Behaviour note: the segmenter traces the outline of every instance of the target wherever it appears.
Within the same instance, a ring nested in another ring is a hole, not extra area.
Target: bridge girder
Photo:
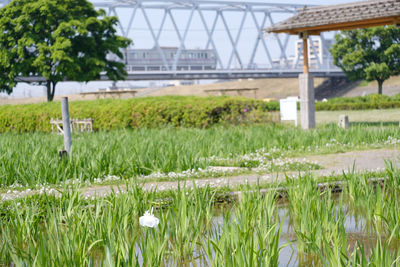
[[[201,28],[207,39],[204,49],[212,49],[216,52],[217,66],[217,71],[242,70],[267,68],[278,73],[286,69],[299,69],[299,57],[294,60],[295,64],[289,65],[287,51],[290,43],[288,34],[272,34],[272,40],[268,41],[262,29],[277,22],[273,15],[287,14],[287,16],[293,15],[297,10],[305,5],[293,4],[227,1],[209,0],[90,0],[96,8],[105,9],[108,15],[116,15],[120,21],[118,28],[122,35],[135,38],[135,21],[140,11],[144,19],[141,26],[145,26],[150,34],[153,47],[147,48],[155,48],[163,62],[163,69],[178,72],[177,67],[178,61],[183,49],[185,49],[189,33],[192,29],[192,20],[196,14],[200,22],[196,27]],[[162,49],[161,36],[165,28],[165,20],[169,18],[173,26],[172,32],[177,35],[178,50],[174,58],[172,66],[168,64]],[[256,32],[253,39],[246,39],[246,49],[251,52],[246,60],[243,49],[239,49],[239,42],[243,41],[243,32],[248,31],[245,27],[245,22],[253,27]],[[152,11],[161,12],[163,17],[158,28],[154,27]],[[237,29],[232,29],[228,14],[234,13],[240,23]],[[184,12],[188,15],[185,21],[177,24],[178,15],[173,13],[178,11]],[[223,46],[217,44],[217,37],[223,33],[228,37]],[[267,66],[259,66],[257,59],[261,51],[265,56],[265,62]],[[328,54],[325,39],[322,35],[322,50]],[[317,56],[316,61],[318,69],[326,68]],[[317,49],[310,41],[312,53],[317,54]],[[0,0],[0,6],[6,4],[10,0]],[[276,48],[271,48],[273,40]],[[220,29],[216,29],[219,22]],[[222,54],[227,55],[224,60]],[[275,64],[278,58],[279,64]],[[123,24],[124,19],[127,23]]]
[[[305,5],[295,4],[227,1],[211,0],[95,0],[91,0],[95,7],[105,9],[109,15],[115,15],[120,19],[119,29],[125,37],[135,36],[134,22],[140,11],[145,19],[141,26],[145,26],[151,34],[153,47],[148,48],[155,48],[163,62],[163,69],[170,70],[176,70],[181,51],[186,47],[188,33],[193,29],[191,23],[196,14],[201,22],[197,27],[201,27],[206,36],[207,42],[203,49],[213,49],[216,54],[218,69],[223,70],[237,69],[262,68],[281,69],[298,68],[298,58],[294,59],[292,63],[297,63],[289,66],[287,53],[290,35],[282,34],[272,34],[268,43],[262,29],[278,21],[273,16],[285,14],[290,17],[300,8],[304,8]],[[160,37],[164,29],[167,17],[171,20],[174,26],[172,31],[177,35],[178,51],[175,56],[173,65],[168,65],[161,47],[163,46]],[[256,32],[253,38],[246,39],[249,55],[245,61],[244,49],[239,49],[239,43],[243,41],[243,32],[247,31],[244,26],[245,22],[253,27]],[[155,10],[161,11],[163,17],[157,31],[148,15]],[[172,11],[185,11],[188,17],[181,25],[182,29],[178,29],[176,22],[177,16]],[[236,13],[237,20],[241,22],[235,31],[231,27],[232,21],[228,21],[227,14]],[[127,24],[123,25],[121,17],[121,10],[128,10],[132,10]],[[228,37],[224,45],[218,45],[216,38],[223,35]],[[258,67],[257,54],[264,54],[263,66]],[[322,50],[329,55],[324,38],[322,38]],[[316,62],[319,68],[326,68],[321,61],[317,56]],[[315,54],[318,54],[318,50],[311,41],[312,46],[310,50]],[[217,34],[216,26],[218,22],[221,28]],[[227,56],[223,60],[223,54]]]

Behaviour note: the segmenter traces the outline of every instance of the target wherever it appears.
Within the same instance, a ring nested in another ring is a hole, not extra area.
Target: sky
[[[243,65],[247,65],[251,56],[257,35],[256,26],[250,15],[247,15],[237,46]],[[138,11],[133,24],[133,28],[130,32],[129,38],[133,40],[133,48],[144,48],[149,49],[155,45],[142,13]],[[191,22],[185,43],[186,48],[190,49],[197,48],[203,49],[207,41],[207,35],[199,15],[195,14]],[[108,82],[91,82],[87,84],[83,83],[69,82],[57,84],[56,95],[71,94],[96,90],[109,87],[112,84]],[[226,66],[233,50],[230,41],[229,36],[226,32],[223,22],[219,18],[213,38],[222,59]],[[35,86],[24,84],[19,84],[12,95],[7,97],[15,98],[44,96],[45,91],[43,86]],[[160,36],[160,46],[179,46],[179,42],[171,20],[168,18],[165,23],[163,30]],[[233,12],[225,14],[233,39],[237,36],[243,14]],[[276,37],[268,34],[265,39],[272,58],[278,58],[280,55],[280,51]],[[319,5],[322,1],[314,0],[284,0],[278,1],[252,0],[248,2],[275,3],[284,3],[314,5]],[[189,12],[181,12],[177,11],[174,14],[179,30],[182,36],[189,16]],[[255,55],[255,63],[261,67],[267,67],[267,55],[260,42]],[[151,21],[152,26],[156,32],[160,27],[162,15],[162,11],[149,11],[148,15]],[[116,10],[123,26],[126,30],[130,16],[127,10]],[[294,54],[294,40],[298,37],[294,36],[290,38],[286,53],[289,56]],[[120,82],[118,86],[147,86],[147,82]],[[215,16],[212,12],[204,12],[209,28],[211,28],[212,22]],[[290,16],[290,14],[283,15],[276,14],[272,16],[274,24]],[[323,1],[324,5],[347,3],[353,1],[343,0],[335,0],[331,1]],[[239,67],[239,60],[234,57],[230,64],[235,67]],[[258,14],[256,19],[261,26],[262,14]],[[7,95],[0,92],[0,97],[4,97]],[[325,38],[333,38],[328,33]],[[281,36],[282,43],[285,38]]]
[[[291,3],[315,5],[326,5],[339,4],[353,2],[355,1],[351,0],[337,0],[329,1],[311,0],[294,0],[292,1],[277,1],[280,3]],[[252,1],[255,2],[262,2],[264,1],[257,0]]]

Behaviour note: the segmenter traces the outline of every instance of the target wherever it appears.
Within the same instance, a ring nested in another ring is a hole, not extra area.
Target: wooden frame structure
[[[71,132],[75,131],[76,132],[93,132],[93,125],[94,119],[90,118],[86,119],[71,119],[70,122],[70,126]],[[63,121],[60,119],[55,119],[51,118],[50,122],[52,129],[52,133],[55,132],[62,134],[64,133],[63,128]]]
[[[257,91],[260,89],[258,88],[221,88],[217,89],[207,89],[203,91],[207,93],[214,93],[216,92],[220,96],[226,95],[227,92],[237,92],[235,93],[239,96],[242,96],[242,93],[245,92],[253,92],[254,96],[254,98],[257,98]]]
[[[95,96],[97,100],[98,99],[102,99],[111,98],[116,99],[116,98],[120,99],[123,98],[127,98],[134,97],[137,92],[136,90],[108,90],[110,91],[104,90],[98,90],[100,91],[92,92],[84,92],[79,94],[84,98],[86,96]]]
[[[298,34],[303,41],[303,57],[304,63],[303,72],[300,76],[301,117],[302,127],[306,129],[315,127],[314,91],[312,78],[309,74],[308,45],[308,35],[318,35],[322,32],[328,31],[347,30],[394,24],[399,26],[400,22],[400,0],[368,0],[337,5],[322,6],[300,9],[298,14],[278,24],[266,29],[267,32],[280,33]]]

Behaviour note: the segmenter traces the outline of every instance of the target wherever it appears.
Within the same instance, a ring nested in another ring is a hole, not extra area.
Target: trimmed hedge
[[[381,109],[400,108],[400,101],[398,102],[390,101],[392,102],[372,103],[348,103],[338,104],[320,103],[316,102],[316,110],[321,111],[325,110],[325,111],[346,110],[360,110]]]
[[[135,98],[123,100],[110,99],[91,101],[80,101],[70,102],[70,118],[94,118],[93,129],[98,130],[108,130],[122,128],[137,128],[144,127],[151,128],[167,125],[205,128],[220,123],[227,123],[234,124],[243,123],[248,121],[257,122],[269,120],[268,112],[279,110],[279,102],[266,102],[246,98],[228,97],[200,97],[169,96],[165,97],[155,97]],[[0,132],[32,132],[36,131],[43,132],[51,132],[50,118],[61,118],[61,108],[59,102],[48,103],[19,105],[8,105],[0,106]]]
[[[164,96],[166,97],[155,97],[135,98],[123,100],[110,99],[90,101],[80,101],[70,102],[70,118],[94,118],[94,130],[107,130],[125,128],[139,128],[144,127],[151,128],[169,125],[180,127],[193,127],[204,128],[223,123],[230,124],[240,124],[250,122],[263,122],[271,120],[270,111],[279,111],[279,102],[265,102],[247,98],[225,97]],[[47,103],[20,105],[6,105],[0,106],[0,132],[51,132],[50,118],[61,118],[60,102]],[[354,110],[400,108],[400,94],[391,97],[383,95],[370,95],[363,97],[339,98],[331,99],[327,102],[316,102],[316,110]]]
[[[377,109],[381,109],[400,108],[400,94],[395,95],[390,97],[385,95],[372,94],[366,96],[348,97],[344,97],[329,99],[328,102],[317,102],[315,106],[317,110],[331,110],[329,111],[338,110],[358,110]]]

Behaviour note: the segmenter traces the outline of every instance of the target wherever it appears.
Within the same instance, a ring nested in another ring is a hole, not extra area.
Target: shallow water
[[[278,210],[279,217],[284,220],[282,226],[283,227],[279,245],[282,246],[290,242],[291,244],[283,248],[279,256],[279,266],[299,266],[314,265],[315,256],[303,256],[300,261],[297,252],[297,244],[295,239],[296,237],[293,227],[290,222],[290,214],[287,206],[283,205]],[[366,248],[376,245],[376,238],[372,237],[375,235],[366,234],[363,232],[365,228],[365,220],[357,216],[348,216],[345,220],[346,233],[348,234],[349,240],[350,248],[354,247],[357,240],[363,242]],[[167,266],[208,266],[210,265],[207,259],[201,251],[196,251],[195,253],[194,260],[189,261],[177,264],[176,262],[171,262],[167,263]],[[217,231],[224,223],[224,219],[222,214],[217,214],[213,219],[212,223],[214,227],[212,231]],[[144,262],[140,254],[138,254],[140,263]]]
[[[278,212],[280,220],[283,220],[280,240],[279,245],[282,246],[290,242],[290,245],[284,247],[281,251],[279,257],[279,266],[305,266],[314,265],[316,258],[312,255],[302,255],[300,260],[297,251],[297,244],[294,229],[290,215],[289,209],[287,204],[279,205]],[[366,219],[360,214],[354,215],[349,215],[352,213],[346,213],[345,224],[345,229],[348,239],[349,251],[352,251],[357,241],[362,242],[366,249],[373,248],[376,244],[376,234],[369,230],[366,223]],[[224,223],[222,214],[214,217],[213,222],[215,228]],[[209,266],[203,259],[194,261],[191,266]],[[345,205],[343,208],[348,209]]]
[[[289,223],[290,221],[290,215],[287,207],[281,207],[278,211],[280,218],[284,218],[283,228],[280,240],[280,246],[282,246],[290,241],[293,242],[290,246],[287,246],[283,248],[279,256],[279,266],[305,266],[311,264],[315,258],[311,254],[307,260],[307,256],[301,260],[304,261],[299,265],[299,259],[297,253],[297,248],[296,237],[295,233],[293,229],[293,225]],[[349,238],[350,247],[352,248],[357,240],[370,242],[370,245],[374,245],[376,241],[375,237],[371,239],[365,238],[367,236],[363,233],[363,229],[365,229],[365,219],[352,216],[347,216],[345,219],[345,228]]]
[[[277,209],[279,218],[279,220],[283,220],[279,245],[283,246],[288,243],[291,243],[282,249],[279,255],[279,266],[319,266],[317,257],[312,255],[303,255],[299,256],[297,252],[297,247],[296,236],[288,206],[287,204],[279,204]],[[375,246],[377,241],[375,233],[368,228],[367,222],[362,214],[352,215],[352,212],[346,212],[345,225],[345,230],[348,237],[348,251],[352,251],[357,241],[362,242],[366,250]],[[192,259],[178,263],[172,259],[165,259],[165,266],[210,266],[209,262],[202,248],[198,246],[198,250],[194,251]],[[215,210],[215,215],[212,220],[212,233],[218,233],[224,223],[224,215],[223,217],[224,208],[218,207]],[[136,251],[140,266],[143,266],[143,258],[140,253],[139,244],[136,244]],[[341,209],[349,209],[345,204]],[[230,209],[232,208],[229,203],[226,208]],[[97,262],[101,263],[101,259]]]

